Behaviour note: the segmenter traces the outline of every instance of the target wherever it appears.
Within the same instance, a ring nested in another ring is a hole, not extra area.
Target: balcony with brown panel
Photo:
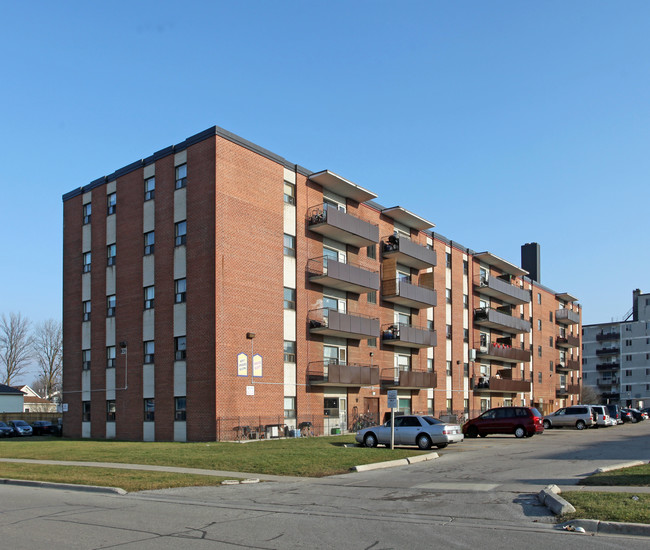
[[[606,362],[604,363],[600,363],[596,364],[596,369],[599,370],[616,370],[620,369],[620,363],[616,362]]]
[[[495,309],[487,308],[478,308],[474,310],[474,324],[480,326],[514,334],[527,333],[531,331],[531,324],[529,321],[512,316],[504,312]]]
[[[397,273],[397,264],[394,258],[384,259],[381,285],[382,299],[386,301],[415,309],[421,309],[437,306],[437,297],[433,285],[433,272],[428,272],[422,273],[416,277],[406,277]],[[417,279],[418,284],[415,284],[415,279]]]
[[[309,311],[308,316],[309,332],[312,334],[361,340],[362,339],[379,337],[380,333],[379,319],[360,314],[344,313],[334,309],[324,308],[321,308]]]
[[[472,378],[472,389],[474,393],[512,393],[529,392],[531,389],[531,382],[527,380],[516,380],[495,376],[488,377],[484,376],[476,376]]]
[[[578,312],[568,309],[564,308],[555,311],[555,318],[556,322],[562,324],[566,325],[577,324],[580,322],[580,316]]]
[[[390,323],[382,326],[382,344],[388,345],[423,349],[421,348],[435,347],[437,344],[437,334],[435,330],[431,330],[402,323]]]
[[[602,332],[596,335],[597,342],[598,341],[619,340],[620,338],[620,332],[616,331],[611,331],[613,332]]]
[[[419,270],[437,266],[437,256],[435,251],[412,241],[404,236],[391,235],[382,239],[382,254],[383,258],[392,258],[401,264]]]
[[[379,272],[359,267],[352,263],[342,263],[330,257],[322,256],[321,257],[313,258],[308,261],[307,270],[309,281],[331,288],[359,294],[371,291],[375,291],[379,289]]]
[[[429,371],[399,370],[395,368],[381,369],[381,387],[384,389],[404,389],[419,390],[433,388],[437,387],[437,378],[435,372]]]
[[[566,349],[575,348],[580,346],[580,340],[579,338],[569,334],[563,336],[556,336],[556,348],[562,348]]]
[[[597,386],[600,388],[607,388],[608,390],[612,390],[612,386],[618,386],[618,382],[619,383],[617,378],[598,378],[597,381]]]
[[[565,385],[560,385],[556,387],[556,398],[565,398],[571,395],[580,395],[580,384],[567,384]]]
[[[571,371],[580,371],[580,363],[578,360],[568,359],[563,362],[558,363],[556,366],[556,370]]]
[[[307,214],[307,221],[309,229],[326,237],[358,248],[379,243],[379,227],[326,203],[309,207]]]
[[[378,366],[353,364],[348,364],[334,360],[311,362],[307,365],[307,377],[308,383],[312,386],[328,386],[351,387],[378,386],[380,381],[379,370]]]
[[[480,343],[477,349],[477,357],[490,360],[511,363],[529,362],[531,358],[531,354],[529,350],[522,349],[513,347],[510,345],[494,341],[485,341]]]
[[[515,305],[528,304],[531,300],[531,291],[519,287],[511,284],[512,277],[510,275],[498,276],[493,276],[489,275],[483,276],[480,275],[474,278],[474,285],[478,293],[492,297],[504,303]]]

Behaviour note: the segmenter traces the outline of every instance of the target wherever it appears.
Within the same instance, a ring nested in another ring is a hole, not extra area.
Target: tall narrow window
[[[284,362],[295,363],[296,361],[296,341],[284,341]]]
[[[116,350],[115,346],[107,346],[106,351],[107,349],[107,368],[113,368],[115,367],[116,355]]]
[[[91,252],[87,252],[83,254],[83,273],[87,273],[91,271]]]
[[[154,253],[155,235],[154,231],[144,233],[144,255],[149,255]]]
[[[106,421],[109,422],[115,422],[116,418],[116,409],[115,400],[107,400],[106,403]]]
[[[180,337],[175,337],[174,341],[175,349],[175,360],[180,361],[186,359],[186,336],[178,336]]]
[[[155,401],[153,398],[144,399],[144,421],[154,421],[155,417]]]
[[[291,205],[295,205],[295,185],[286,181],[284,183],[284,202]]]
[[[144,341],[144,363],[149,364],[154,363],[154,353],[155,349],[154,345],[154,341]]]
[[[115,214],[116,210],[116,193],[111,193],[107,195],[107,215]]]
[[[116,244],[112,244],[107,246],[107,266],[111,266],[115,265],[116,261]]]
[[[90,401],[82,401],[82,421],[85,422],[90,422],[91,418],[91,405]]]
[[[446,253],[446,267],[451,269],[452,265],[452,257],[451,253]]]
[[[178,246],[186,244],[186,231],[187,233],[186,221],[182,221],[175,224],[175,245]]]
[[[186,421],[186,397],[184,396],[182,397],[175,397],[175,414],[174,421]]]
[[[113,317],[115,316],[116,308],[116,296],[114,295],[109,295],[111,296],[107,296],[107,317]]]
[[[91,214],[92,208],[91,203],[87,203],[83,205],[82,210],[83,220],[83,224],[89,224],[91,221]]]
[[[376,259],[376,245],[372,244],[367,246],[366,251],[367,249],[367,258],[372,259]]]
[[[144,308],[145,310],[154,308],[155,300],[155,286],[149,286],[144,288]]]
[[[295,397],[284,397],[284,418],[296,418]]]
[[[284,290],[284,309],[291,310],[296,310],[296,291],[297,290],[285,287]]]
[[[186,280],[187,279],[184,278],[175,280],[175,303],[184,303],[186,300]]]
[[[91,350],[87,349],[86,350],[82,350],[82,369],[85,370],[89,370],[91,367]]]
[[[155,198],[155,177],[151,177],[144,180],[144,200],[147,201]]]
[[[296,253],[295,247],[296,247],[295,237],[284,233],[284,256],[295,257]]]
[[[187,181],[187,164],[183,164],[176,167],[176,176],[175,189],[180,189],[186,187]]]
[[[83,302],[83,321],[90,321],[91,319],[91,301],[89,300]]]

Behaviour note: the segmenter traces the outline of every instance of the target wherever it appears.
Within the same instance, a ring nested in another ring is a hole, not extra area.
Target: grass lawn
[[[580,485],[599,486],[642,486],[646,487],[650,486],[650,464],[645,464],[636,466],[595,474],[588,477],[581,481]]]
[[[348,472],[352,466],[416,456],[423,453],[415,448],[401,448],[393,450],[382,448],[344,447],[344,443],[354,443],[354,435],[256,441],[249,443],[219,442],[197,443],[130,442],[97,440],[75,440],[50,438],[7,439],[0,441],[0,457],[54,460],[109,462],[174,466],[252,473],[314,477],[320,477]]]

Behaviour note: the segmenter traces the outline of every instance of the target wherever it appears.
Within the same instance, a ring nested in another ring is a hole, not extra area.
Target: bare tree
[[[39,384],[45,390],[44,397],[50,399],[60,389],[62,369],[62,326],[60,322],[53,319],[50,319],[39,324],[36,328],[33,339],[33,349],[34,355],[38,362],[39,368],[38,376]]]
[[[42,374],[39,374],[33,381],[30,385],[31,389],[35,391],[39,396],[44,396],[47,394],[46,383],[44,378]]]
[[[32,355],[32,340],[29,329],[31,322],[20,314],[10,313],[8,318],[3,313],[0,319],[0,363],[4,368],[4,373],[0,373],[4,384],[9,385],[18,377],[24,374]]]
[[[587,386],[583,384],[581,390],[581,402],[587,404],[600,404],[602,401],[602,396],[595,388],[591,386]]]

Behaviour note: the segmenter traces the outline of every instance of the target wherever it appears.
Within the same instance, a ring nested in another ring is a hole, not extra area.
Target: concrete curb
[[[408,458],[369,464],[355,466],[351,468],[352,471],[361,472],[407,465],[423,462],[439,458],[438,453],[434,452],[423,455]]]
[[[105,487],[85,485],[36,481],[22,480],[8,479],[0,479],[0,484],[42,488],[47,488],[97,493],[125,495],[128,493],[124,489],[112,487]]]
[[[646,462],[638,460],[636,461],[632,461],[604,467],[599,468],[594,471],[594,473],[603,473],[620,469],[636,466],[644,465]]]
[[[646,524],[627,523],[619,522],[609,522],[596,520],[582,519],[571,520],[557,526],[558,529],[564,530],[568,527],[582,527],[586,533],[594,534],[621,535],[639,536],[650,537],[650,525]]]
[[[558,495],[562,492],[557,485],[548,485],[538,494],[538,498],[542,504],[549,508],[555,515],[561,515],[567,513],[571,513],[575,512],[575,508],[571,504]]]

